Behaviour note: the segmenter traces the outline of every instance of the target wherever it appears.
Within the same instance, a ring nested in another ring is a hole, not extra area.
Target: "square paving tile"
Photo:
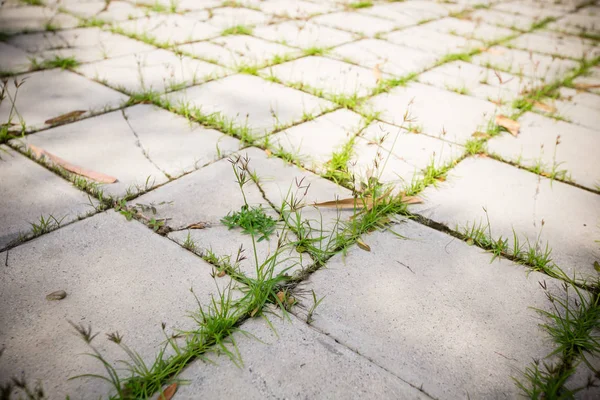
[[[225,65],[228,66],[239,66],[243,64],[258,65],[262,65],[271,61],[277,56],[284,58],[288,56],[300,55],[299,51],[293,48],[246,35],[230,35],[214,39],[212,41],[224,49],[231,55]]]
[[[343,62],[319,56],[311,56],[270,67],[263,70],[266,73],[274,76],[286,83],[296,83],[300,84],[323,91],[325,95],[352,95],[356,94],[360,97],[367,95],[377,86],[377,79],[371,70]]]
[[[584,7],[578,10],[574,13],[568,14],[558,19],[558,20],[547,25],[547,28],[564,32],[575,34],[587,33],[597,35],[600,31],[600,24],[598,20],[598,15],[600,15],[600,7],[596,6],[589,7]]]
[[[3,42],[0,42],[0,74],[5,73],[19,73],[28,71],[31,66],[31,55],[24,51],[16,47],[7,44]]]
[[[519,49],[537,52],[580,60],[583,58],[592,59],[600,54],[600,49],[595,45],[593,41],[573,36],[545,31],[541,31],[524,34],[510,41],[509,44]]]
[[[384,19],[392,20],[397,28],[402,28],[416,25],[425,18],[419,15],[408,14],[399,9],[397,4],[376,4],[371,7],[366,8],[361,10],[361,13]]]
[[[272,136],[268,139],[275,149],[281,149],[296,156],[304,166],[312,170],[321,170],[326,162],[331,159],[334,151],[339,151],[343,145],[349,141],[361,128],[362,119],[360,115],[345,109],[341,109],[321,116],[315,119],[287,129]]]
[[[517,29],[525,31],[529,30],[535,23],[543,19],[543,17],[512,14],[490,9],[485,10],[476,10],[469,15],[470,19],[474,21],[501,26],[508,28]]]
[[[188,105],[198,107],[202,113],[207,115],[217,113],[234,121],[241,126],[248,126],[252,134],[260,136],[269,133],[278,127],[287,125],[302,119],[305,114],[319,114],[333,106],[330,102],[291,88],[264,80],[256,76],[246,75],[235,75],[169,94],[167,97],[174,106]]]
[[[15,36],[9,39],[10,44],[31,53],[31,57],[48,60],[58,57],[65,58],[72,57],[80,62],[90,62],[134,53],[147,52],[156,48],[141,42],[95,28],[78,28],[78,29],[30,34]]]
[[[152,51],[100,61],[79,66],[76,70],[91,79],[97,80],[117,89],[130,93],[151,91],[164,92],[178,89],[182,86],[189,86],[224,75],[226,71],[220,66],[188,57],[177,55],[169,51],[161,49],[157,49]]]
[[[560,88],[561,98],[550,103],[556,108],[555,114],[573,123],[587,127],[596,131],[600,131],[600,96],[595,94],[584,92],[579,92],[573,89],[565,88]]]
[[[83,394],[95,398],[106,396],[112,388],[106,381],[92,378],[68,380],[70,377],[84,373],[105,374],[104,367],[95,358],[81,354],[91,352],[67,321],[92,327],[93,331],[100,334],[92,343],[119,369],[117,361],[124,358],[123,352],[115,344],[108,341],[105,334],[117,331],[124,337],[124,343],[136,351],[145,362],[151,364],[162,347],[165,338],[160,323],[166,323],[168,332],[175,328],[191,330],[196,325],[187,314],[198,310],[198,304],[190,291],[191,287],[202,305],[207,306],[211,298],[231,282],[229,278],[211,279],[212,268],[204,261],[135,221],[127,222],[124,217],[112,211],[104,213],[70,225],[11,250],[8,255],[8,268],[4,268],[0,294],[1,303],[13,311],[1,315],[0,341],[6,346],[0,368],[3,383],[10,376],[20,377],[23,371],[30,383],[40,379],[48,398],[63,398]],[[45,295],[58,290],[65,290],[68,297],[59,301],[47,301]],[[3,261],[7,254],[1,253]]]
[[[269,22],[270,16],[255,10],[244,8],[225,7],[221,8],[212,9],[210,15],[207,21],[208,23],[221,29],[225,29],[237,26],[251,26],[259,24],[263,24]]]
[[[592,263],[600,258],[600,251],[595,241],[600,233],[600,228],[597,223],[600,216],[600,196],[570,185],[538,176],[532,173],[489,158],[468,158],[453,169],[445,182],[438,184],[438,188],[428,188],[421,194],[426,200],[424,204],[413,206],[413,211],[453,229],[486,223],[488,217],[494,238],[512,238],[514,231],[524,245],[528,239],[532,247],[538,244],[543,251],[547,243],[552,252],[551,256],[554,262],[570,276],[598,277]],[[510,247],[513,239],[509,239]]]
[[[450,12],[455,12],[460,10],[465,7],[459,4],[441,3],[433,1],[411,1],[407,2],[395,2],[388,4],[377,5],[361,10],[361,12],[388,18],[398,21],[405,21],[407,17],[411,19],[416,23],[431,19],[435,19],[449,15]]]
[[[520,74],[536,78],[546,82],[551,82],[564,76],[570,71],[578,67],[580,64],[572,60],[554,58],[550,56],[517,49],[510,49],[500,46],[495,46],[486,51],[477,55],[472,58],[472,62],[495,69],[503,70],[515,74],[520,75]]]
[[[221,31],[219,28],[200,21],[196,18],[190,18],[176,14],[171,14],[167,15],[159,15],[128,21],[121,22],[115,25],[118,29],[122,29],[125,33],[138,35],[152,38],[162,43],[177,44],[201,40],[219,36]]]
[[[515,100],[534,88],[542,86],[542,82],[536,79],[522,76],[516,76],[511,74],[482,67],[462,61],[454,61],[437,67],[425,72],[418,77],[418,81],[441,88],[466,94],[485,100],[488,100],[497,104],[509,102]]]
[[[253,35],[259,37],[275,42],[306,49],[313,47],[331,47],[354,40],[355,36],[354,34],[304,21],[287,21],[277,24],[256,27],[253,31]]]
[[[579,85],[579,87],[584,87],[588,90],[597,94],[600,94],[600,67],[594,67],[589,69],[587,73],[579,76],[573,80],[574,85]]]
[[[488,143],[488,150],[499,155],[504,159],[514,162],[520,162],[523,166],[533,167],[541,163],[545,172],[551,172],[554,166],[558,171],[566,171],[573,181],[579,184],[593,189],[600,184],[600,173],[595,162],[597,154],[594,150],[600,147],[600,137],[597,131],[565,122],[552,119],[533,113],[525,113],[519,120],[521,127],[517,138],[513,137],[508,134],[493,138]],[[559,145],[555,144],[559,135]]]
[[[333,49],[332,54],[344,60],[348,60],[373,70],[377,66],[381,71],[396,75],[404,75],[408,73],[419,72],[434,64],[438,56],[418,49],[393,44],[383,40],[373,39],[364,39],[358,41],[342,45]]]
[[[57,10],[45,7],[31,6],[23,6],[21,7],[2,7],[2,13],[0,13],[0,32],[7,33],[27,32],[36,31],[44,31],[49,29],[47,28],[56,29],[72,28],[80,24],[77,18],[67,14],[58,12]]]
[[[16,102],[16,107],[28,130],[36,129],[49,125],[44,121],[78,110],[87,112],[83,116],[117,107],[127,101],[128,97],[122,94],[72,72],[56,69],[52,69],[18,76],[19,81],[26,79],[18,90],[18,96]],[[0,105],[0,121],[7,121],[11,106],[6,101]],[[9,82],[9,90],[13,97],[15,89],[13,84]],[[13,123],[19,123],[18,118],[14,118]]]
[[[191,381],[189,385],[182,385],[177,392],[177,397],[183,400],[197,399],[198,392],[209,398],[227,398],[264,399],[266,393],[275,398],[299,399],[304,398],[318,398],[327,393],[342,398],[361,398],[374,397],[382,399],[402,398],[407,399],[426,399],[426,396],[400,379],[330,338],[313,329],[292,315],[287,320],[277,316],[269,315],[270,324],[260,319],[252,319],[244,323],[240,329],[250,335],[233,334],[245,364],[241,369],[225,356],[219,356],[214,360],[217,365],[213,365],[200,361],[195,362],[181,374],[181,378]],[[256,376],[261,376],[261,385],[256,384]],[[219,384],[224,380],[228,381],[228,385]],[[289,370],[295,370],[295,374],[290,374]],[[337,374],[330,374],[335,370]],[[278,362],[272,363],[275,358]]]
[[[516,32],[510,29],[475,21],[453,18],[448,17],[430,22],[423,25],[424,27],[444,33],[462,36],[471,39],[475,39],[483,41],[493,41],[516,34]]]
[[[123,196],[129,188],[135,192],[137,187],[147,189],[201,167],[237,150],[240,146],[239,141],[215,131],[192,124],[186,119],[151,105],[140,105],[51,129],[18,140],[24,145],[32,144],[77,165],[118,178],[116,183],[103,185],[103,189],[107,194]]]
[[[354,246],[344,255],[337,255],[328,263],[328,267],[311,275],[305,287],[325,298],[315,312],[313,327],[371,360],[433,398],[461,398],[467,393],[474,398],[492,398],[498,396],[517,397],[518,390],[511,377],[531,363],[533,358],[541,359],[551,351],[546,334],[539,326],[539,317],[530,306],[549,310],[551,306],[538,282],[545,280],[552,291],[557,291],[560,283],[538,273],[526,274],[522,267],[503,260],[490,265],[490,255],[444,234],[410,221],[392,227],[403,239],[391,232],[377,232],[361,237],[371,248],[370,253]],[[309,307],[310,301],[307,297],[303,302]]]
[[[387,19],[379,18],[354,12],[340,12],[338,13],[332,13],[312,18],[311,21],[315,23],[352,32],[369,36],[373,36],[379,33],[389,32],[399,26],[394,21]]]
[[[439,55],[443,55],[453,53],[463,53],[483,46],[482,42],[458,36],[438,32],[422,25],[393,32],[387,35],[387,38],[390,42],[419,49]]]
[[[398,87],[389,92],[376,96],[369,101],[374,110],[381,112],[380,119],[386,122],[421,132],[434,137],[439,137],[455,143],[463,143],[469,139],[474,132],[485,130],[489,120],[493,118],[496,107],[493,103],[418,83],[412,83],[405,87]],[[407,112],[409,121],[403,121]]]
[[[144,17],[151,12],[126,1],[119,1],[112,0],[108,3],[103,0],[83,1],[72,1],[60,3],[62,7],[69,12],[83,18],[91,18],[103,21],[114,22]]]
[[[4,145],[0,145],[0,195],[0,219],[2,223],[0,227],[0,250],[8,245],[17,241],[21,235],[26,236],[32,231],[32,223],[40,223],[40,217],[47,219],[52,216],[63,224],[69,223],[90,212],[94,212],[95,202],[91,202],[86,194],[76,189],[68,182],[33,161]]]
[[[316,3],[300,0],[268,0],[266,1],[262,1],[259,6],[263,12],[282,17],[297,18],[304,18],[332,11],[340,8],[334,4]]]
[[[534,17],[538,17],[545,18],[552,17],[556,18],[561,16],[568,12],[573,11],[573,2],[565,2],[559,3],[543,1],[539,2],[531,1],[524,1],[521,0],[517,1],[508,1],[495,4],[490,8],[508,13],[519,14]]]

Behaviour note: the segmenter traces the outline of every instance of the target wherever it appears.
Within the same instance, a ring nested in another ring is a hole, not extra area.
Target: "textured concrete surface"
[[[233,281],[249,297],[236,337],[240,369],[215,347],[205,355],[217,364],[193,360],[181,375],[157,382],[164,388],[177,379],[190,379],[172,398],[437,398],[519,398],[522,394],[514,383],[536,359],[545,360],[556,344],[538,325],[546,321],[529,307],[549,307],[542,285],[554,290],[570,280],[554,281],[529,262],[516,266],[502,256],[490,263],[494,255],[456,233],[480,222],[487,234],[512,240],[513,234],[542,253],[549,246],[552,261],[572,276],[586,277],[589,290],[599,292],[600,167],[597,160],[600,132],[600,3],[596,0],[370,0],[0,0],[0,252],[0,274],[0,348],[7,346],[0,363],[0,385],[23,372],[31,386],[39,381],[50,398],[111,398],[115,393],[100,380],[66,380],[77,373],[101,372],[99,364],[78,354],[86,350],[66,320],[90,324],[100,333],[95,344],[113,360],[125,357],[103,334],[119,329],[128,345],[146,360],[153,360],[165,338],[159,326],[189,327],[188,312],[197,309],[188,287],[195,286],[202,305],[219,289]],[[273,235],[256,243],[239,227],[228,228],[221,219],[245,205],[229,158],[249,158],[246,200],[277,221]],[[65,160],[73,185],[44,163],[25,157],[29,144]],[[290,321],[277,320],[272,304],[261,311],[253,302],[276,298],[297,298]],[[257,266],[280,251],[272,271],[279,286],[258,280]],[[31,238],[34,222],[51,217],[64,218],[59,229]],[[393,214],[404,206],[373,201],[372,195],[409,196],[408,214]],[[564,387],[584,386],[592,371],[580,364]],[[593,387],[577,393],[578,398],[599,399],[597,375]],[[217,267],[231,263],[241,274],[226,275]],[[44,299],[59,289],[68,295],[58,302]],[[132,397],[158,399],[160,394],[135,392]],[[381,225],[392,224],[393,232],[376,232]],[[600,358],[589,356],[592,366],[600,366]],[[118,179],[106,184],[99,173]]]

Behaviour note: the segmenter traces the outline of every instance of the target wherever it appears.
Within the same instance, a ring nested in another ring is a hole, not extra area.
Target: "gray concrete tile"
[[[288,56],[296,56],[301,54],[299,51],[290,47],[245,35],[231,35],[213,39],[213,42],[227,50],[230,55],[230,60],[224,65],[233,67],[245,64],[256,65],[263,65],[269,63],[277,56],[284,58]]]
[[[444,33],[462,36],[470,39],[474,39],[484,41],[495,41],[515,34],[516,32],[510,29],[475,21],[448,17],[432,21],[421,26]]]
[[[95,28],[79,28],[77,29],[20,35],[9,38],[9,43],[30,53],[31,57],[42,60],[50,60],[56,57],[65,58],[72,57],[80,62],[90,62],[136,53],[147,52],[155,49],[154,47],[141,42]]]
[[[438,32],[422,25],[396,31],[391,33],[386,36],[390,42],[427,51],[439,56],[452,53],[461,53],[470,51],[483,46],[482,42],[475,40],[449,34]]]
[[[597,94],[600,94],[600,67],[594,67],[589,69],[587,74],[581,75],[573,80],[573,84],[583,87],[591,86],[588,90]]]
[[[305,21],[287,21],[277,24],[256,27],[253,31],[253,35],[259,37],[279,43],[300,48],[323,47],[329,47],[352,41],[356,36],[353,34],[336,29],[330,28]]]
[[[377,85],[377,79],[372,70],[324,57],[318,56],[308,56],[261,70],[266,74],[274,76],[286,83],[299,83],[308,87],[322,90],[327,95],[346,95],[350,96],[355,94],[361,97],[368,95]]]
[[[477,22],[483,22],[508,28],[517,29],[525,31],[529,30],[535,23],[543,19],[543,17],[537,16],[532,16],[513,14],[491,9],[479,9],[481,10],[476,10],[469,15],[470,19]]]
[[[519,49],[537,52],[580,60],[583,58],[591,59],[600,55],[600,51],[593,41],[581,38],[547,31],[541,31],[524,34],[510,41],[509,44]]]
[[[237,150],[240,145],[238,140],[224,135],[219,132],[192,124],[186,119],[151,105],[138,105],[121,111],[117,111],[100,116],[50,129],[18,140],[23,146],[33,144],[77,165],[118,178],[116,183],[102,185],[103,190],[108,194],[123,196],[129,190],[147,189],[177,177],[201,167]]]
[[[19,7],[3,7],[0,16],[0,32],[7,33],[42,31],[48,30],[48,28],[57,29],[71,28],[76,26],[80,23],[77,18],[67,14],[58,12],[58,10],[45,7],[31,6],[23,6]]]
[[[168,329],[192,329],[195,323],[185,316],[199,308],[189,289],[193,289],[201,304],[208,305],[211,296],[231,282],[227,277],[211,279],[211,265],[135,221],[127,222],[124,217],[110,210],[49,234],[11,250],[8,256],[8,268],[4,268],[0,294],[1,301],[11,312],[1,314],[0,339],[5,346],[0,372],[3,382],[11,376],[20,376],[23,370],[29,382],[41,381],[46,395],[51,398],[63,398],[67,395],[94,398],[107,395],[110,389],[106,382],[92,378],[68,380],[70,377],[84,373],[105,374],[102,365],[93,357],[82,355],[90,350],[67,321],[92,327],[95,332],[101,333],[92,343],[112,362],[125,358],[123,352],[113,343],[109,342],[104,334],[118,331],[127,345],[136,351],[145,362],[153,362],[165,339],[160,323],[166,323]],[[45,300],[45,295],[57,290],[65,290],[68,297],[58,302]]]
[[[217,65],[183,56],[161,49],[157,49],[149,52],[124,56],[82,65],[75,69],[81,74],[127,93],[137,93],[149,91],[164,92],[178,89],[182,86],[189,86],[224,75],[226,70]]]
[[[293,315],[286,320],[278,316],[269,315],[271,325],[260,319],[250,319],[239,328],[250,335],[233,334],[244,364],[241,369],[224,355],[212,357],[216,365],[198,361],[194,363],[182,373],[182,377],[190,381],[189,385],[181,386],[177,393],[179,399],[196,399],[199,393],[210,398],[244,398],[253,399],[278,398],[297,399],[326,397],[347,398],[361,398],[374,397],[382,399],[428,399],[424,394],[387,371],[310,327]],[[221,384],[225,380],[227,385]]]
[[[123,21],[143,17],[153,13],[126,1],[112,0],[108,3],[103,0],[95,0],[93,1],[75,1],[61,2],[61,7],[73,14],[82,18],[91,18],[108,22]]]
[[[546,28],[574,34],[580,34],[585,33],[597,35],[600,31],[600,24],[598,21],[598,15],[600,15],[600,6],[591,6],[578,9],[576,12],[566,15],[554,22],[547,25]]]
[[[398,87],[389,92],[373,97],[368,104],[376,111],[381,111],[380,120],[407,128],[413,127],[428,135],[441,138],[456,143],[463,143],[469,139],[474,132],[486,129],[488,121],[493,117],[496,107],[493,103],[429,86],[418,83],[412,83],[405,87]],[[405,122],[404,118],[406,114],[409,120]]]
[[[120,93],[72,72],[58,69],[53,69],[17,76],[19,81],[26,79],[19,89],[16,103],[16,107],[28,130],[37,129],[48,125],[45,121],[77,110],[86,111],[83,116],[115,108],[127,101],[128,97]],[[0,106],[0,121],[6,121],[10,113],[11,105],[7,102],[3,102]],[[8,90],[14,98],[15,86],[9,81]],[[20,123],[19,118],[14,118],[13,123]]]
[[[40,217],[47,219],[52,216],[63,224],[71,222],[94,211],[96,202],[90,200],[86,194],[77,190],[68,182],[24,156],[4,145],[0,145],[0,179],[2,183],[0,187],[0,219],[2,223],[0,229],[0,250],[8,245],[16,242],[20,236],[27,236],[32,230],[32,223],[40,224]]]
[[[525,15],[531,17],[536,17],[547,18],[551,17],[556,18],[561,16],[568,12],[573,11],[573,7],[569,7],[568,2],[557,3],[545,1],[538,2],[530,0],[524,1],[521,0],[517,1],[508,1],[495,4],[491,7],[493,10],[497,10],[509,13]]]
[[[500,46],[495,46],[486,51],[477,55],[472,58],[472,62],[478,64],[495,69],[503,70],[518,75],[524,75],[538,79],[547,82],[552,82],[562,77],[579,66],[579,63],[572,60],[554,58],[550,56],[517,49],[510,49]]]
[[[259,24],[265,24],[269,22],[271,18],[269,15],[251,9],[234,7],[225,7],[221,8],[217,8],[212,10],[208,19],[207,20],[208,23],[221,29],[225,29],[240,25],[243,26],[251,26]]]
[[[522,267],[503,260],[490,264],[490,255],[442,233],[409,221],[392,227],[404,240],[391,232],[377,232],[361,237],[371,248],[370,253],[354,246],[344,255],[339,255],[330,260],[328,267],[313,274],[306,283],[306,288],[325,298],[315,312],[313,326],[337,341],[346,345],[412,385],[420,388],[433,398],[462,398],[466,393],[473,398],[517,397],[518,390],[511,377],[531,363],[533,358],[541,359],[551,351],[546,334],[539,326],[539,317],[529,306],[547,309],[551,307],[538,283],[545,280],[552,291],[557,290],[560,283],[538,273],[526,274]],[[301,300],[306,308],[310,306],[310,298]]]
[[[551,255],[554,262],[570,276],[598,277],[592,263],[600,258],[600,252],[594,240],[600,233],[597,222],[600,217],[600,199],[598,195],[558,181],[554,181],[488,158],[470,158],[463,161],[454,168],[445,182],[438,184],[438,188],[428,188],[421,194],[426,200],[424,204],[413,206],[412,211],[453,228],[482,223],[487,224],[485,210],[487,210],[493,237],[509,238],[509,245],[512,247],[513,228],[522,243],[529,241],[532,246],[539,245],[543,251],[547,243],[552,251]]]
[[[31,61],[30,59],[31,55],[20,49],[0,41],[0,73],[19,73],[26,72],[31,67]]]
[[[377,34],[391,31],[399,26],[392,20],[374,17],[356,12],[340,12],[338,13],[332,13],[315,17],[311,19],[312,22],[339,29],[356,33],[362,35],[373,36]]]
[[[600,145],[600,138],[597,131],[578,126],[565,122],[552,119],[536,114],[527,112],[519,120],[521,126],[519,134],[516,138],[506,134],[493,138],[488,142],[488,151],[500,155],[503,159],[519,163],[528,167],[534,167],[541,162],[544,171],[551,172],[554,167],[558,171],[566,171],[567,175],[575,182],[591,189],[600,184],[600,173],[595,162],[597,155],[595,151]],[[558,139],[560,143],[556,145]]]
[[[319,114],[332,106],[330,102],[302,92],[249,75],[234,75],[225,78],[169,94],[167,98],[175,106],[188,104],[200,108],[201,113],[208,114],[219,113],[223,116],[235,121],[239,125],[249,127],[252,134],[260,136],[269,133],[279,126],[284,126],[300,120],[304,114]],[[235,96],[230,95],[235,92]]]
[[[418,49],[393,44],[383,40],[373,39],[364,39],[336,47],[332,52],[333,56],[356,63],[373,70],[377,65],[380,71],[396,75],[403,75],[415,72],[420,72],[426,68],[434,64],[438,56]]]
[[[266,1],[262,1],[259,6],[262,11],[271,14],[281,17],[298,18],[304,18],[324,13],[333,11],[340,8],[339,6],[332,4],[316,3],[300,0],[268,0]]]
[[[362,126],[362,116],[346,109],[341,109],[331,113],[325,114],[313,120],[289,128],[270,137],[269,141],[274,149],[281,149],[294,155],[298,158],[303,166],[314,171],[323,171],[326,163],[331,160],[333,152],[337,151],[357,133]]]
[[[567,88],[560,88],[561,98],[550,103],[557,109],[555,113],[560,117],[565,118],[569,121],[576,124],[581,125],[596,131],[600,131],[600,96],[595,94],[584,92],[578,92],[575,90]]]
[[[459,4],[442,3],[431,1],[412,1],[408,2],[395,2],[391,4],[380,4],[361,10],[361,12],[378,16],[392,19],[397,22],[407,22],[410,20],[414,21],[413,25],[426,20],[435,19],[446,16],[453,12],[458,11],[464,7]]]
[[[201,21],[196,16],[195,18],[187,17],[176,14],[171,14],[167,15],[159,15],[147,17],[129,21],[118,22],[115,26],[127,33],[150,37],[162,43],[174,44],[178,44],[201,40],[219,36],[221,31],[219,28]]]

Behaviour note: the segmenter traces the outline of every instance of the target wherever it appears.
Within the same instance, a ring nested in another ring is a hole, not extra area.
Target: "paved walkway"
[[[0,328],[2,398],[156,398],[199,399],[351,398],[404,399],[600,397],[598,328],[600,319],[600,2],[583,0],[450,1],[248,0],[3,0],[0,9],[0,70],[3,77],[0,110]],[[68,378],[94,373],[111,379],[88,377]]]

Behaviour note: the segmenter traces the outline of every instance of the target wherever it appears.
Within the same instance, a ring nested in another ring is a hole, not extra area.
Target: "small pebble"
[[[67,293],[63,290],[58,290],[47,295],[46,298],[46,299],[51,301],[60,300],[64,299],[67,295]]]

